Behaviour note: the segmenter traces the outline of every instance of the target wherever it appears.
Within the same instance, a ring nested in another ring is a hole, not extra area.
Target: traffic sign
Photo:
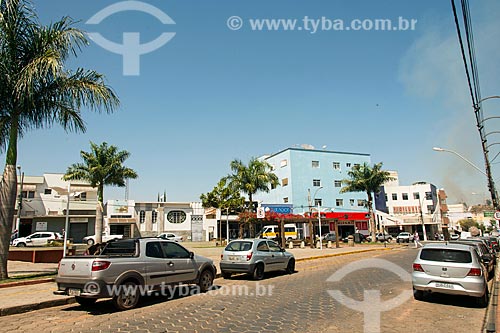
[[[496,211],[494,214],[494,218],[497,220],[500,220],[500,211]]]
[[[258,207],[257,210],[257,214],[256,214],[259,219],[265,218],[265,211],[264,207]]]

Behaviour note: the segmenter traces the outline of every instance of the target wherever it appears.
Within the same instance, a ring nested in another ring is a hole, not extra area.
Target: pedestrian
[[[423,246],[420,242],[419,239],[420,241],[419,235],[417,231],[415,231],[413,239],[414,239],[415,248],[418,248],[418,246],[424,247]]]

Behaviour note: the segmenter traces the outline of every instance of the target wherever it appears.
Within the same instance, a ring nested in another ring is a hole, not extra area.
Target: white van
[[[279,237],[278,231],[279,229],[277,225],[269,225],[263,227],[258,236],[262,238],[273,239]],[[284,226],[285,238],[286,240],[290,240],[297,239],[298,237],[297,228],[295,224],[285,224]]]

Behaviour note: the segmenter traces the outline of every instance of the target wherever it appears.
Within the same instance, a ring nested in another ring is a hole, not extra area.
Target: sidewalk
[[[53,291],[57,289],[55,282],[51,281],[47,282],[33,284],[0,288],[0,316],[15,314],[45,308],[74,303],[74,298],[69,296],[61,296],[53,295]],[[297,262],[334,256],[371,251],[376,251],[393,248],[400,246],[388,245],[386,249],[383,245],[357,245],[354,247],[348,247],[347,244],[341,244],[340,248],[327,249],[329,248],[318,249],[304,248],[305,249],[295,248],[286,250],[294,254]],[[9,261],[8,266],[9,274],[13,276],[18,275],[53,272],[57,270],[58,264],[35,264],[27,262]],[[212,259],[217,268],[219,274],[219,267],[220,257],[223,247],[192,247],[189,242],[182,244],[195,253]]]

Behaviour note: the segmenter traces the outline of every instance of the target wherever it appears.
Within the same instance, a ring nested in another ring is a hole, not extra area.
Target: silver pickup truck
[[[83,306],[91,306],[100,298],[111,298],[115,307],[120,310],[130,309],[136,306],[140,297],[179,284],[197,284],[199,292],[205,292],[211,288],[216,274],[216,269],[211,259],[196,255],[176,242],[154,238],[118,240],[107,243],[99,256],[69,256],[62,259],[59,264],[58,274],[56,278],[58,289],[54,294],[75,296],[76,301]]]

